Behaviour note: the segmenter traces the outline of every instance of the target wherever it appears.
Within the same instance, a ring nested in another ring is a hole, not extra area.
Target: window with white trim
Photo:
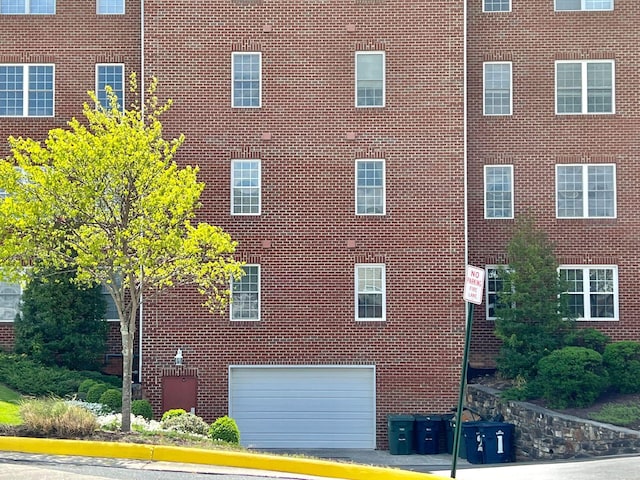
[[[361,159],[356,161],[356,214],[361,215],[385,215],[385,164],[384,160]]]
[[[33,65],[17,64],[1,64],[0,69],[0,117],[54,117],[54,65],[37,64]]]
[[[514,217],[513,198],[513,165],[485,165],[484,170],[485,200],[485,219],[492,219],[499,218],[510,219]]]
[[[105,286],[103,285],[101,288],[101,293],[105,302],[106,309],[105,312],[104,319],[108,321],[119,321],[119,317],[117,309],[115,302],[113,298]]]
[[[256,159],[248,160],[232,160],[231,167],[231,215],[260,215],[261,211],[261,161]]]
[[[557,198],[556,209],[557,218],[616,218],[616,175],[615,164],[599,164],[577,165],[569,165],[556,165],[556,194]]]
[[[103,14],[107,15],[114,14],[125,14],[125,0],[97,0],[97,14]]]
[[[555,11],[609,11],[614,9],[614,0],[555,0]]]
[[[357,264],[355,268],[355,294],[356,320],[363,321],[382,321],[386,320],[386,292],[385,265],[381,264]]]
[[[511,0],[483,0],[483,12],[511,12]]]
[[[232,55],[232,107],[241,108],[257,108],[261,107],[262,74],[261,58],[262,56],[260,52],[234,52]]]
[[[610,114],[615,113],[615,65],[613,60],[591,60],[587,61],[556,61],[556,114]]]
[[[485,62],[483,65],[483,83],[484,87],[483,98],[483,113],[488,116],[493,115],[512,115],[512,62]]]
[[[56,0],[0,0],[0,14],[55,14]]]
[[[107,86],[111,87],[118,100],[118,105],[122,110],[124,107],[124,86],[125,82],[124,75],[124,64],[96,64],[96,93],[99,104],[108,109],[109,107],[108,99],[106,89]]]
[[[568,304],[572,317],[578,320],[618,320],[618,274],[617,267],[608,265],[602,266],[563,265],[559,269],[561,280],[566,283],[567,287]]]
[[[356,107],[361,107],[368,108],[385,106],[385,53],[380,51],[368,51],[364,52],[356,52],[355,57],[355,99]]]
[[[0,322],[14,322],[15,319],[20,310],[20,305],[22,293],[22,289],[20,284],[0,281]]]
[[[242,267],[245,273],[239,280],[233,279],[231,283],[231,320],[246,321],[256,321],[260,320],[260,265],[245,265]]]
[[[498,299],[499,294],[503,291],[504,282],[500,274],[500,269],[505,267],[493,265],[488,265],[485,267],[486,273],[485,272],[486,283],[485,293],[486,301],[486,319],[492,321],[496,320],[496,310],[505,306],[501,304]]]

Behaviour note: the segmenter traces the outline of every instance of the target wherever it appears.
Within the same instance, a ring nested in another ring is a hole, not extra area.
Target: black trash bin
[[[413,453],[413,443],[414,415],[388,415],[388,431],[389,453],[395,455],[407,455]]]
[[[446,438],[447,448],[446,452],[453,455],[453,447],[455,431],[456,424],[456,420],[454,415],[449,415],[447,419],[445,419]],[[458,451],[458,457],[463,459],[467,459],[465,440],[461,433]]]
[[[481,424],[486,422],[475,421],[470,422],[462,422],[462,435],[461,442],[464,442],[466,449],[466,457],[468,462],[472,464],[480,464],[484,463],[484,444],[480,428]]]
[[[439,453],[439,437],[443,421],[441,415],[415,415],[414,438],[414,448],[416,453],[421,454],[435,454]]]
[[[499,463],[506,463],[515,461],[514,435],[515,429],[515,425],[502,422],[484,422],[479,428],[480,435],[482,436],[484,451],[484,463],[488,464]]]

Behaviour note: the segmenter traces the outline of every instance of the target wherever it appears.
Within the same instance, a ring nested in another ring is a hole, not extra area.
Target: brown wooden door
[[[163,376],[162,381],[163,413],[170,409],[176,409],[180,408],[190,412],[196,412],[197,404],[197,377],[193,376]]]

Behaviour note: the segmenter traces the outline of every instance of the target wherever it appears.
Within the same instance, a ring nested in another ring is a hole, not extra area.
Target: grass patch
[[[5,386],[0,384],[0,424],[13,425],[20,425],[22,421],[19,411],[19,404],[21,397],[21,395]]]
[[[640,405],[636,404],[605,404],[599,412],[588,413],[588,417],[593,420],[620,426],[627,426],[638,423],[640,420]]]
[[[18,404],[21,398],[20,394],[12,390],[4,385],[0,384],[0,401],[9,403]]]

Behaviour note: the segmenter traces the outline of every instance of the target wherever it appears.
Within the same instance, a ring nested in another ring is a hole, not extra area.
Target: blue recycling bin
[[[470,422],[462,422],[462,436],[461,441],[465,443],[466,457],[468,462],[472,464],[480,464],[484,463],[484,446],[482,436],[479,429],[482,422],[476,421]]]
[[[468,462],[474,464],[488,464],[513,462],[515,458],[514,437],[515,425],[503,422],[495,422],[477,421],[463,423],[463,432]]]
[[[435,454],[439,453],[439,442],[440,432],[442,428],[443,421],[441,415],[415,415],[414,438],[414,448],[416,453],[421,454]]]

